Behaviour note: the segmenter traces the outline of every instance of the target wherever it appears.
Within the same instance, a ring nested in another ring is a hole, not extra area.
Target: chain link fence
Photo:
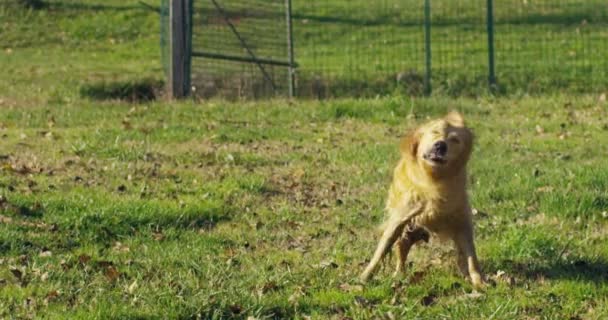
[[[194,0],[192,44],[193,42],[192,79],[195,93],[206,97],[216,95],[246,97],[257,97],[273,95],[287,95],[290,82],[290,67],[296,67],[295,86],[297,96],[322,98],[346,96],[370,96],[390,94],[420,95],[432,87],[433,92],[454,95],[485,93],[490,88],[496,92],[509,93],[533,93],[563,91],[586,92],[604,90],[608,84],[608,3],[604,0],[453,0],[449,1],[411,0],[328,0],[314,1],[254,0],[250,1]],[[296,62],[290,61],[289,49],[290,43],[289,21],[293,24],[292,36]],[[287,2],[291,2],[291,17],[287,12]],[[425,3],[430,9],[425,17]],[[496,71],[492,80],[491,72],[492,67]],[[489,85],[495,78],[495,85]]]

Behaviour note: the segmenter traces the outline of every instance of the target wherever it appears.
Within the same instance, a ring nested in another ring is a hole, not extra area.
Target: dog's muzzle
[[[424,159],[432,162],[437,163],[443,164],[443,163],[447,162],[446,156],[447,154],[448,146],[446,142],[444,141],[437,141],[428,152],[423,155]]]

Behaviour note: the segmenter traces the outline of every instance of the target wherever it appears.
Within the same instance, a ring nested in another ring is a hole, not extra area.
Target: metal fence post
[[[295,97],[295,69],[294,46],[293,41],[292,18],[292,11],[291,0],[285,0],[286,6],[286,13],[287,35],[288,57],[289,66],[288,67],[288,93],[290,98]]]
[[[430,0],[425,0],[424,5],[424,23],[425,45],[425,67],[424,90],[426,95],[430,95],[432,90],[431,83],[431,5]]]
[[[170,24],[169,36],[170,54],[169,81],[168,82],[169,92],[172,98],[182,98],[190,94],[190,89],[191,29],[191,0],[170,0],[169,16]]]
[[[487,23],[488,45],[488,71],[489,73],[488,78],[490,90],[492,91],[496,88],[495,65],[495,61],[494,38],[494,27],[493,4],[493,0],[487,0]]]

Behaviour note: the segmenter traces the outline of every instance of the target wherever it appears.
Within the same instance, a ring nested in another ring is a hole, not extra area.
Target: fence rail
[[[194,57],[192,73],[193,86],[216,89],[203,91],[215,94],[245,96],[285,95],[289,93],[290,79],[297,62],[295,74],[295,94],[306,97],[369,96],[394,93],[419,95],[430,91],[455,95],[482,93],[490,89],[503,93],[524,92],[531,93],[563,90],[587,92],[603,90],[608,86],[608,3],[604,0],[433,0],[324,0],[314,1],[292,0],[289,15],[285,0],[228,1],[224,0],[194,0],[193,32],[193,50],[229,56],[246,52],[245,48],[228,35],[230,27],[228,22],[252,44],[257,60],[286,61],[292,67],[274,66],[269,73],[277,88],[271,88],[259,81],[260,73],[247,61],[233,61]],[[213,13],[213,1],[225,8],[226,17],[222,18]],[[292,43],[294,48],[291,52],[287,49]],[[240,88],[228,90],[231,85]]]

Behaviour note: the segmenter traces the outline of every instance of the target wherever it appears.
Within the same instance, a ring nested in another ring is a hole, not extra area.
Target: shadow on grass
[[[111,5],[105,4],[100,0],[99,3],[77,3],[80,1],[73,2],[51,1],[51,2],[43,0],[18,0],[17,4],[24,8],[36,10],[49,10],[54,11],[63,10],[86,11],[117,11],[140,10],[144,9],[160,12],[160,9],[141,1],[136,5]]]
[[[136,103],[146,102],[158,99],[162,94],[164,84],[163,81],[154,79],[143,79],[135,81],[101,82],[83,85],[80,89],[80,96],[87,97],[96,100],[121,100]]]
[[[537,264],[517,262],[510,260],[506,260],[500,263],[502,269],[507,270],[514,275],[532,280],[543,277],[549,279],[563,279],[583,281],[597,283],[603,283],[608,281],[608,262],[600,260],[593,260],[588,258],[580,257],[569,260],[559,260],[546,263]]]
[[[37,10],[43,9],[47,8],[49,4],[46,2],[42,0],[18,0],[17,3],[23,7],[30,9]]]
[[[43,209],[38,202],[31,205],[17,204],[10,202],[3,198],[0,198],[0,214],[7,213],[14,217],[29,218],[41,218],[43,215]]]
[[[194,314],[188,311],[183,316],[177,317],[180,319],[209,319],[218,317],[224,319],[248,319],[248,315],[250,312],[244,306],[234,303],[227,305],[220,302],[210,306],[206,310]],[[267,319],[291,319],[296,315],[294,308],[283,305],[278,305],[274,306],[265,306],[256,311],[263,315],[262,318]]]
[[[141,232],[154,231],[159,231],[170,229],[193,230],[193,231],[202,230],[208,231],[214,229],[218,223],[230,220],[231,212],[231,208],[221,207],[198,208],[185,209],[181,211],[170,210],[165,212],[163,209],[144,209],[146,212],[135,212],[132,210],[121,210],[116,212],[98,213],[92,213],[84,215],[78,219],[63,226],[66,230],[72,230],[72,235],[78,239],[86,239],[102,243],[109,243],[118,238],[136,235]]]
[[[600,22],[606,17],[591,7],[583,7],[569,12],[543,13],[531,13],[527,15],[515,15],[495,14],[496,25],[572,25]],[[366,18],[350,16],[304,14],[296,13],[291,16],[295,19],[305,21],[311,21],[323,24],[339,24],[363,27],[380,26],[419,27],[423,22],[423,15],[421,11],[419,17],[412,19],[404,19],[397,14],[386,14],[371,18]],[[453,15],[449,16],[435,17],[432,23],[433,26],[448,27],[455,27],[467,25],[484,25],[483,21],[475,14],[468,14],[463,16]]]
[[[495,25],[569,25],[584,24],[604,21],[606,15],[595,8],[593,4],[585,6],[564,6],[553,12],[539,12],[543,8],[526,8],[529,13],[525,15],[511,13],[514,8],[505,6],[498,7],[495,15]],[[398,10],[391,14],[391,9],[385,7],[382,13],[378,12],[372,17],[346,13],[342,14],[333,12],[322,14],[297,10],[292,14],[292,18],[302,24],[313,23],[329,25],[343,25],[353,27],[395,26],[402,27],[420,27],[424,19],[422,5],[412,10],[420,10],[418,15],[410,17],[404,17]],[[465,11],[458,14],[446,14],[447,8],[433,12],[432,25],[442,27],[455,27],[469,25],[486,26],[478,11]],[[232,8],[228,7],[223,9],[228,19],[236,21],[249,18],[254,19],[264,19],[272,21],[278,21],[284,17],[281,11],[270,12],[253,8]],[[217,13],[210,12],[204,8],[194,8],[195,15],[200,15],[205,22],[210,24],[217,23],[214,17]]]

